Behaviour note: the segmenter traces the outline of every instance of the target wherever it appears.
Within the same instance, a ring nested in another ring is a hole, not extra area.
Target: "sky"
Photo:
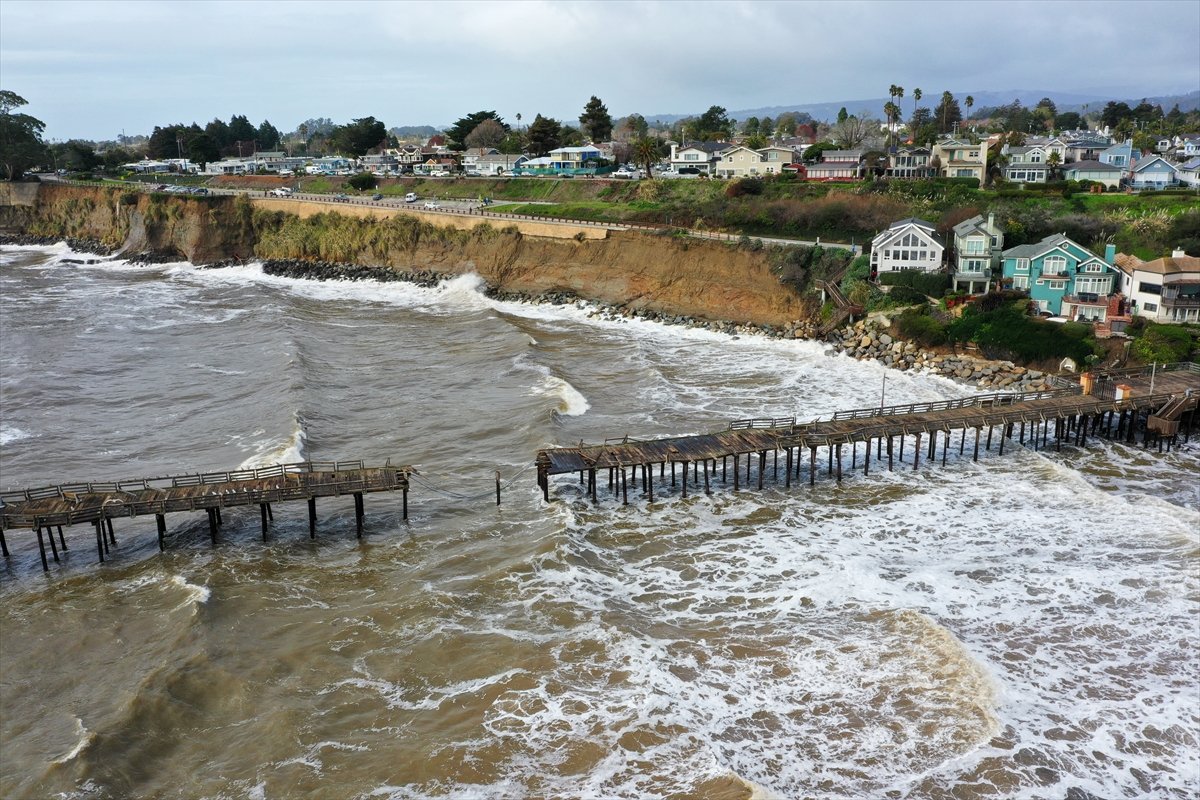
[[[286,134],[308,118],[329,117],[337,124],[370,115],[389,125],[447,125],[473,111],[494,110],[512,125],[518,112],[526,126],[538,113],[574,123],[591,95],[602,98],[614,118],[634,112],[645,115],[699,113],[715,104],[733,110],[782,105],[887,97],[890,84],[925,87],[926,97],[993,90],[1044,89],[1117,98],[1176,94],[1200,89],[1200,3],[1195,0],[1071,0],[924,2],[849,0],[822,2],[706,2],[702,0],[471,2],[200,1],[3,0],[0,4],[0,86],[30,101],[23,110],[46,123],[45,139],[114,139],[120,134],[149,134],[155,125],[199,122],[245,114],[255,126],[265,118]]]

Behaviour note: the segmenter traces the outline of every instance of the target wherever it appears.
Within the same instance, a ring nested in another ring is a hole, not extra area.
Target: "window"
[[[1029,287],[1029,276],[1015,276],[1013,279],[1013,289],[1023,289],[1027,290]]]
[[[985,252],[985,245],[983,241],[974,237],[973,239],[967,239],[965,251],[968,254],[981,254]]]
[[[1152,284],[1143,282],[1139,282],[1138,292],[1146,294],[1161,295],[1162,289],[1161,285],[1157,284]]]
[[[1029,259],[1016,259],[1016,266],[1015,268],[1017,271],[1024,272],[1028,271],[1029,267]]]
[[[1110,280],[1106,277],[1086,277],[1075,280],[1075,290],[1079,293],[1092,293],[1100,295],[1106,295],[1110,293]]]
[[[1065,290],[1066,285],[1066,281],[1053,280],[1048,282],[1048,289],[1060,291]]]
[[[1154,303],[1147,302],[1142,305],[1143,310],[1147,312],[1157,312],[1158,308],[1158,304]]]
[[[1084,266],[1083,271],[1090,273],[1104,273],[1107,267],[1103,264],[1091,263]]]
[[[684,153],[684,161],[695,161],[699,159],[699,154],[695,153]]]
[[[1061,256],[1051,256],[1044,259],[1043,266],[1043,273],[1056,275],[1066,273],[1066,258]]]

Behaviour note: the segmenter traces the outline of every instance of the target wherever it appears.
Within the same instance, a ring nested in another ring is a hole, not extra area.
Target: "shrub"
[[[725,195],[730,198],[739,197],[745,195],[761,195],[763,192],[763,183],[762,179],[756,178],[742,178],[729,183],[725,190]]]
[[[902,337],[925,346],[938,346],[944,344],[947,340],[947,329],[945,325],[930,315],[928,307],[924,307],[917,309],[911,309],[904,312],[895,320],[895,327]]]
[[[1178,326],[1148,323],[1131,346],[1131,353],[1143,363],[1172,363],[1186,360],[1192,348],[1192,336],[1186,329]]]
[[[927,298],[922,292],[908,286],[898,285],[900,286],[893,286],[888,295],[896,304],[912,303],[921,303],[926,302]]]
[[[884,285],[909,288],[921,295],[929,295],[936,298],[941,298],[950,288],[953,277],[944,273],[929,273],[918,270],[903,270],[896,272],[884,272],[879,275],[879,282]]]
[[[367,172],[361,172],[351,177],[347,180],[347,184],[354,189],[361,191],[373,189],[377,186],[378,182],[377,178],[373,175]]]

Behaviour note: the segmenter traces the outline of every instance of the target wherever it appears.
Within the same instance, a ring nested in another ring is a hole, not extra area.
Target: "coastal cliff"
[[[403,209],[368,214],[350,205],[345,212],[322,204],[302,204],[237,197],[169,196],[118,189],[41,184],[32,203],[18,204],[11,195],[0,197],[0,227],[7,231],[56,238],[90,239],[119,252],[185,259],[201,265],[243,259],[323,261],[392,269],[402,272],[431,271],[443,274],[476,273],[498,292],[534,295],[565,294],[613,306],[709,320],[783,327],[812,316],[815,305],[773,274],[766,252],[715,241],[634,231],[617,231],[589,226],[551,226],[544,223],[424,214]]]

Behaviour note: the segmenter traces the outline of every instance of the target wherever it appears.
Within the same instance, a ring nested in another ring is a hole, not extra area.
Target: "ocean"
[[[75,253],[63,246],[0,248],[0,487],[144,477],[309,459],[409,463],[421,472],[404,522],[398,495],[366,495],[366,536],[356,540],[351,498],[319,501],[317,540],[310,540],[304,504],[277,504],[269,542],[261,542],[257,509],[228,510],[215,548],[203,513],[168,515],[167,552],[159,554],[153,518],[115,521],[118,546],[99,566],[90,526],[66,529],[70,551],[44,574],[31,532],[8,531],[11,556],[0,567],[0,796],[84,798],[1192,798],[1200,794],[1200,442],[1159,453],[1099,439],[1058,452],[1019,447],[912,467],[834,479],[754,490],[679,493],[658,481],[653,504],[631,489],[628,507],[601,487],[598,507],[569,476],[552,479],[550,504],[543,503],[532,461],[541,447],[704,432],[750,416],[817,416],[878,403],[885,375],[888,404],[966,397],[971,387],[828,354],[821,345],[603,318],[587,305],[549,306],[493,301],[473,275],[428,288],[396,283],[307,281],[264,275],[259,264],[210,270],[183,263],[148,266]],[[504,480],[503,505],[494,505],[495,471]]]

